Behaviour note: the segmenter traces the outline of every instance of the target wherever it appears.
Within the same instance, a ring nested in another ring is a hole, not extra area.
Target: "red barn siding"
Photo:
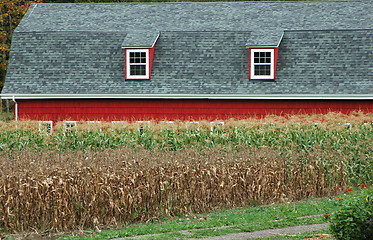
[[[48,99],[46,100],[18,100],[18,107],[19,119],[44,120],[60,121],[63,120],[101,120],[105,121],[118,120],[174,120],[178,119],[183,120],[196,120],[205,119],[209,120],[235,118],[240,119],[254,116],[261,117],[270,114],[282,115],[289,114],[319,113],[336,112],[349,113],[352,111],[362,111],[368,113],[373,113],[373,101],[343,100],[205,100],[201,99],[197,100],[193,100],[141,99]]]

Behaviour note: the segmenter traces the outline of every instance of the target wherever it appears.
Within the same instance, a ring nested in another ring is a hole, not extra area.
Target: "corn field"
[[[216,209],[267,203],[333,195],[341,191],[350,183],[373,183],[372,132],[372,116],[359,113],[354,115],[336,115],[296,116],[292,118],[272,117],[265,119],[252,119],[213,124],[209,122],[189,123],[182,122],[168,123],[121,123],[114,127],[112,123],[80,124],[66,132],[61,126],[55,126],[51,133],[40,132],[36,121],[4,123],[0,127],[0,228],[7,232],[38,230],[63,231],[146,221],[165,216],[209,211]]]
[[[11,231],[24,231],[34,229],[44,229],[60,231],[89,228],[155,219],[166,215],[172,216],[177,214],[203,212],[215,209],[235,207],[246,205],[295,200],[313,196],[317,197],[334,194],[344,188],[347,180],[342,162],[336,157],[333,162],[326,163],[316,160],[319,153],[313,153],[308,164],[302,164],[300,155],[294,154],[290,160],[269,149],[254,151],[245,150],[237,152],[228,152],[217,150],[209,150],[197,151],[192,149],[178,152],[157,152],[124,148],[115,150],[92,153],[46,153],[22,152],[10,158],[1,157],[2,171],[0,197],[2,213],[0,217],[1,228]]]
[[[25,149],[32,149],[37,151],[46,150],[64,151],[69,150],[96,151],[119,148],[124,146],[129,147],[140,147],[151,150],[174,151],[192,147],[200,149],[213,148],[217,146],[234,147],[242,145],[246,147],[254,147],[258,148],[264,146],[275,147],[282,151],[291,148],[303,151],[318,145],[343,150],[350,150],[348,145],[352,146],[358,144],[369,144],[365,140],[371,140],[373,115],[355,115],[328,116],[322,115],[309,116],[309,118],[297,116],[292,119],[281,117],[269,117],[261,120],[255,119],[222,122],[218,121],[211,123],[206,121],[194,122],[175,122],[171,124],[166,122],[120,122],[115,124],[109,123],[82,123],[66,131],[60,122],[56,125],[50,134],[39,130],[39,122],[35,121],[15,122],[8,123],[4,122],[0,123],[0,151],[17,151]]]

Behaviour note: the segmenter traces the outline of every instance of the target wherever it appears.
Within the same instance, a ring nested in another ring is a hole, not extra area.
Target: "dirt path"
[[[319,224],[305,225],[288,227],[276,229],[271,229],[249,232],[243,232],[212,237],[195,239],[193,238],[187,240],[243,240],[261,238],[283,235],[289,235],[302,233],[310,231],[322,230],[328,228],[329,223],[322,223],[324,224]],[[114,240],[138,239],[144,237],[148,237],[160,235],[161,234],[153,234],[151,235],[144,235],[131,237],[119,238],[111,239]],[[185,235],[190,235],[191,233],[187,231],[178,231]]]
[[[318,224],[306,225],[289,227],[277,229],[273,229],[265,230],[250,232],[246,232],[231,234],[220,236],[212,237],[201,239],[188,239],[191,240],[243,240],[261,238],[276,236],[283,235],[287,235],[303,233],[305,232],[325,229],[328,227],[328,223],[323,223],[325,224]]]

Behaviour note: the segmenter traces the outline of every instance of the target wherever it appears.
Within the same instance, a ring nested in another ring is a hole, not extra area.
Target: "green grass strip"
[[[322,223],[326,222],[323,215],[329,213],[334,212],[337,208],[334,201],[328,198],[321,199],[310,199],[292,203],[275,204],[263,206],[240,208],[225,210],[221,210],[210,213],[204,214],[189,215],[163,219],[153,223],[129,225],[119,230],[112,230],[106,231],[90,236],[68,236],[60,238],[59,240],[100,240],[116,238],[155,234],[151,236],[144,236],[139,239],[178,239],[199,238],[213,236],[217,236],[240,232],[246,232],[300,225]],[[305,216],[310,216],[312,217],[301,218]]]

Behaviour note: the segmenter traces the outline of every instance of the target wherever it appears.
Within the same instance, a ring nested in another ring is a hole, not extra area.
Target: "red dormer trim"
[[[154,49],[155,47],[154,44],[152,48],[149,48],[149,79],[150,79],[152,71],[153,60],[154,56]]]
[[[278,55],[278,47],[270,47],[266,48],[248,48],[248,66],[249,72],[248,76],[250,80],[275,80],[276,78],[277,63]],[[270,63],[267,59],[270,54]]]

